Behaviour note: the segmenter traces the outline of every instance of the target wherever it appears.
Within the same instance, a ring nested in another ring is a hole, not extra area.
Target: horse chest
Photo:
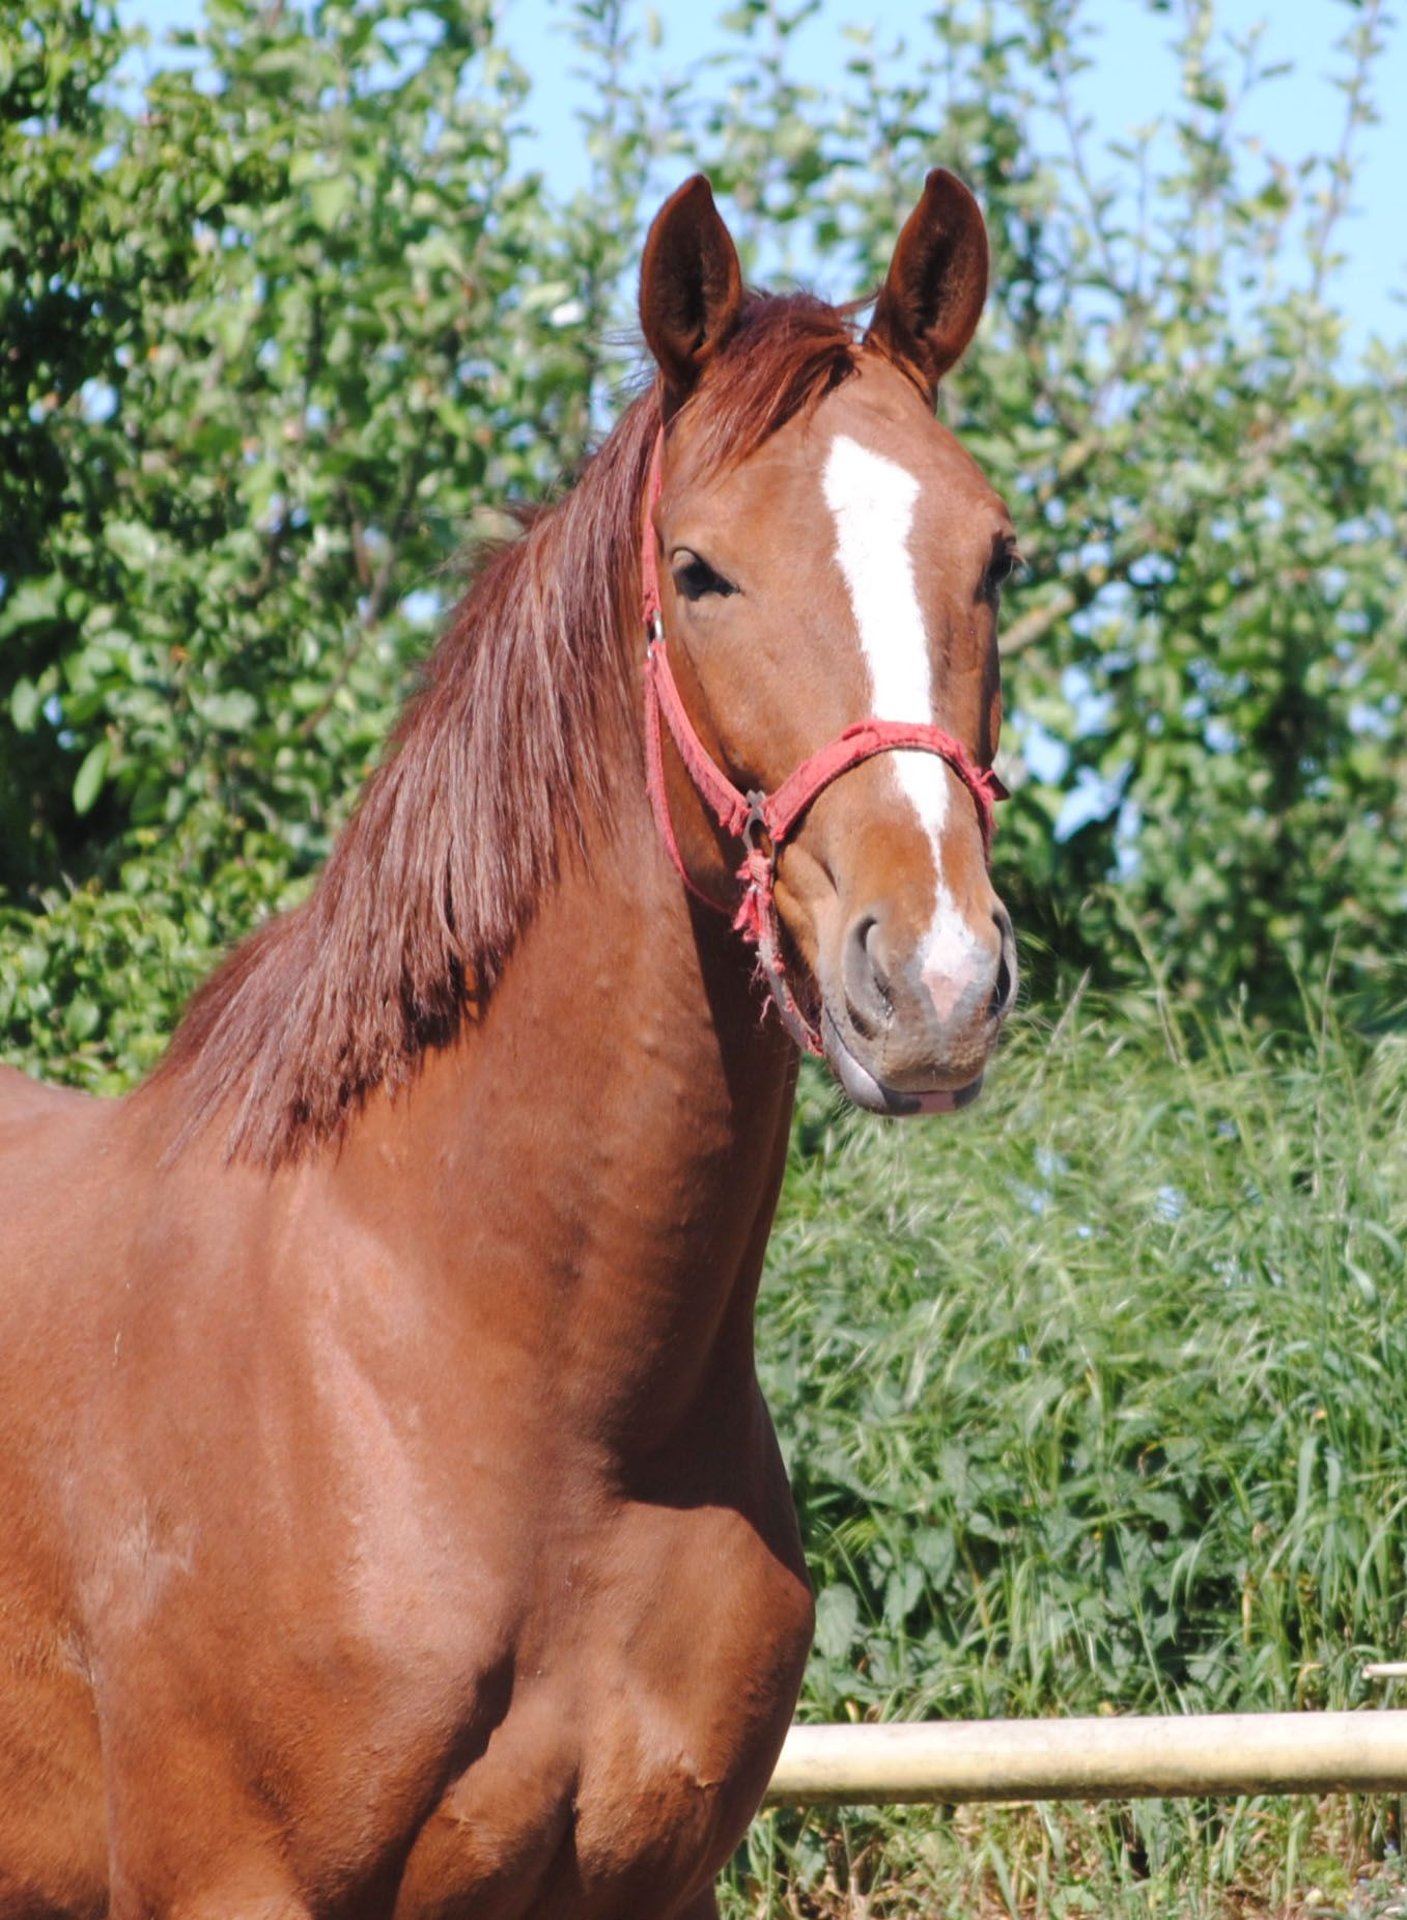
[[[788,1541],[769,1541],[736,1510],[650,1511],[628,1514],[598,1563],[579,1564],[552,1623],[552,1662],[540,1672],[522,1661],[511,1704],[481,1753],[454,1780],[419,1832],[402,1881],[395,1920],[467,1911],[495,1920],[546,1911],[566,1917],[671,1912],[673,1902],[707,1881],[729,1854],[764,1787],[787,1724],[810,1638],[811,1600]]]

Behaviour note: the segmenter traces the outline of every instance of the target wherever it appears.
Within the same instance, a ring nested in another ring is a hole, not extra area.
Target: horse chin
[[[823,1014],[823,1037],[826,1059],[847,1097],[857,1106],[867,1111],[897,1118],[958,1111],[975,1101],[982,1090],[983,1076],[981,1072],[970,1082],[955,1090],[940,1089],[904,1091],[887,1086],[862,1064],[845,1043],[827,1008]]]

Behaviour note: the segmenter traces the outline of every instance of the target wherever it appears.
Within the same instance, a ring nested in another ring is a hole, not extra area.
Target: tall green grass
[[[982,1104],[950,1122],[892,1126],[842,1111],[819,1075],[805,1083],[758,1331],[764,1378],[791,1469],[818,1594],[818,1632],[802,1713],[822,1719],[1256,1710],[1356,1706],[1382,1692],[1360,1678],[1364,1660],[1407,1655],[1407,1036],[1362,1042],[1311,1016],[1297,1035],[1255,1035],[1233,1021],[1195,1029],[1153,996],[1110,1010],[1074,1003],[1056,1024],[1031,1016],[1004,1050]],[[767,1818],[755,1828],[731,1898],[733,1914],[1011,1912],[1208,1914],[1373,1908],[1352,1875],[1389,1841],[1396,1808],[1249,1802],[1243,1804]]]

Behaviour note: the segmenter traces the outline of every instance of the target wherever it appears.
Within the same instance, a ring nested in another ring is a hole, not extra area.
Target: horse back
[[[92,1096],[74,1089],[39,1081],[11,1066],[0,1064],[0,1138],[12,1126],[62,1110],[72,1112],[82,1109],[92,1109],[98,1104]]]
[[[81,1224],[98,1201],[102,1163],[107,1154],[111,1120],[122,1103],[37,1081],[9,1066],[0,1066],[0,1309],[0,1326],[12,1342],[17,1336],[16,1314],[23,1319],[38,1309],[37,1295],[49,1282],[63,1289],[65,1273],[75,1264],[92,1264],[94,1245],[83,1240]]]

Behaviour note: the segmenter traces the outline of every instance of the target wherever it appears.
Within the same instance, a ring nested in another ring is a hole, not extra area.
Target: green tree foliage
[[[281,900],[319,858],[430,640],[453,557],[483,502],[538,494],[582,429],[589,374],[580,327],[555,321],[574,281],[559,230],[545,221],[539,182],[510,173],[509,128],[525,83],[491,39],[486,4],[326,6],[317,17],[217,0],[199,37],[200,68],[159,72],[138,112],[122,108],[112,80],[124,41],[110,13],[73,0],[27,3],[0,16],[6,194],[0,254],[6,342],[0,415],[0,697],[0,883],[10,898],[6,942],[23,937],[18,980],[7,961],[0,1016],[31,1028],[31,1049],[97,1079],[142,1064],[211,950]],[[134,1018],[112,1005],[117,991],[136,994]]]
[[[1110,973],[1152,949],[1187,990],[1219,996],[1244,986],[1263,1009],[1288,1004],[1299,978],[1336,964],[1353,987],[1400,1000],[1407,935],[1407,761],[1402,654],[1407,622],[1407,353],[1377,348],[1361,369],[1347,366],[1344,316],[1333,304],[1336,234],[1351,201],[1354,144],[1373,119],[1372,74],[1387,28],[1376,0],[1346,7],[1340,49],[1343,122],[1330,153],[1277,160],[1237,137],[1249,97],[1270,79],[1257,40],[1218,51],[1211,0],[1187,0],[1176,44],[1181,89],[1171,124],[1136,147],[1100,150],[1077,108],[1076,80],[1096,47],[1079,0],[947,5],[922,44],[884,46],[881,29],[858,33],[846,83],[823,97],[788,83],[787,46],[816,8],[752,0],[737,21],[756,51],[728,100],[705,115],[703,154],[764,237],[784,226],[788,260],[821,259],[833,291],[876,283],[923,166],[942,159],[976,185],[994,236],[994,298],[986,330],[950,388],[949,414],[1011,500],[1030,566],[1004,640],[1017,716],[1060,744],[1021,785],[1002,851],[1009,888],[1060,953]]]
[[[661,186],[704,164],[726,197],[756,272],[808,277],[838,296],[875,283],[925,167],[946,160],[979,187],[995,237],[995,299],[982,337],[946,398],[951,415],[1012,500],[1031,566],[1007,616],[1018,790],[999,843],[1004,885],[1054,957],[1116,974],[1146,949],[1187,989],[1218,997],[1241,987],[1269,1014],[1331,960],[1353,987],[1391,1000],[1407,935],[1401,650],[1407,619],[1407,354],[1383,348],[1351,367],[1333,297],[1333,253],[1383,30],[1379,0],[1345,9],[1343,139],[1297,169],[1237,147],[1237,116],[1260,75],[1253,44],[1233,77],[1207,0],[1183,8],[1180,103],[1164,136],[1131,151],[1098,151],[1074,104],[1088,37],[1078,0],[952,0],[909,48],[857,30],[848,67],[827,90],[796,79],[794,49],[816,5],[749,0],[726,19],[733,49],[689,88],[666,81],[645,11],[622,0],[563,1],[591,87],[588,184],[568,198],[521,164],[514,145],[530,86],[497,39],[489,0],[209,0],[204,27],[142,93],[120,77],[130,37],[104,0],[0,0],[0,1004],[8,1053],[105,1087],[151,1060],[183,994],[217,949],[293,894],[324,852],[454,589],[453,555],[569,472],[612,414],[641,227]]]

